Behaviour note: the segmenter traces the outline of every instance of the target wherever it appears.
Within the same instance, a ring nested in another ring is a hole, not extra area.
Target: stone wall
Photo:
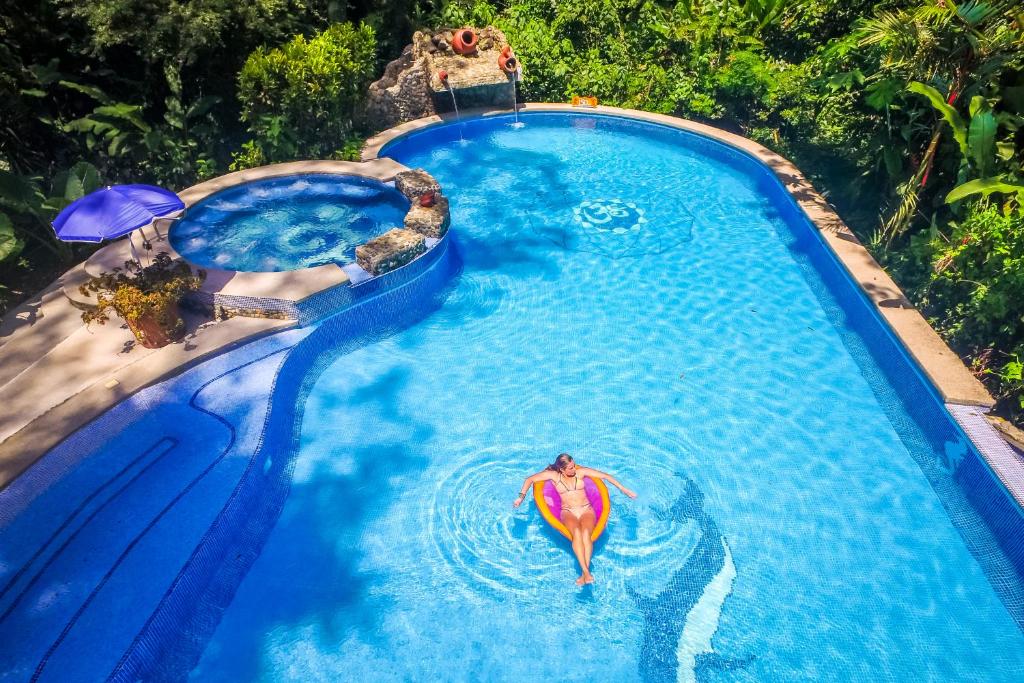
[[[422,117],[453,110],[451,92],[454,91],[459,108],[488,107],[511,107],[516,93],[514,79],[499,68],[498,60],[507,43],[506,36],[499,30],[491,26],[478,30],[477,50],[471,55],[459,55],[451,48],[454,29],[441,29],[427,32],[417,31],[400,57],[388,64],[381,79],[370,85],[365,113],[367,125],[380,130]],[[442,70],[448,74],[447,84],[438,75]]]
[[[425,237],[411,230],[400,228],[394,228],[362,245],[356,247],[356,259],[359,266],[374,275],[379,275],[389,272],[407,264],[426,251]]]
[[[439,239],[445,235],[450,225],[449,201],[442,195],[440,186],[434,178],[422,168],[398,173],[395,177],[396,188],[412,203],[404,221],[405,228],[396,228],[356,248],[356,263],[364,270],[375,276],[380,275],[405,265],[426,251],[426,238]],[[431,195],[434,204],[423,207],[420,199],[425,195]]]
[[[411,206],[404,220],[405,227],[426,237],[441,238],[448,230],[450,222],[449,200],[441,194],[441,187],[433,177],[422,168],[398,173],[395,178],[396,188],[411,201]],[[423,206],[420,201],[421,197],[429,192],[435,198],[432,206]]]
[[[376,130],[386,129],[402,122],[436,114],[432,93],[429,88],[428,67],[427,60],[422,56],[415,56],[413,46],[409,44],[403,51],[399,58],[389,63],[381,79],[370,85],[364,114],[367,125]]]

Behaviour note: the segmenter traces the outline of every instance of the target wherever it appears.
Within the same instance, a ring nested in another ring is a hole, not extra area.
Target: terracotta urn
[[[174,303],[167,307],[167,318],[175,328],[170,332],[164,328],[153,314],[142,316],[134,321],[127,321],[130,328],[139,343],[145,348],[159,348],[181,339],[185,333],[185,327],[182,321],[178,304]]]
[[[466,55],[474,53],[477,49],[478,37],[475,31],[470,28],[462,28],[454,33],[452,41],[452,48],[457,54]]]

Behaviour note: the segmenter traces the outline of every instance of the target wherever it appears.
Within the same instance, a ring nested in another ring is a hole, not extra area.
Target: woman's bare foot
[[[590,574],[588,573],[584,578],[584,583],[587,584],[593,584],[595,581],[594,577]]]
[[[587,583],[587,575],[584,574],[579,577],[576,581],[576,585],[581,586]]]

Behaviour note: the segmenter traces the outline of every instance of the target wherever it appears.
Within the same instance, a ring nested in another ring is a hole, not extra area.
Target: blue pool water
[[[409,202],[394,188],[374,180],[360,177],[322,174],[304,174],[254,181],[218,192],[190,207],[184,217],[172,226],[170,237],[173,248],[192,262],[205,267],[245,271],[276,271],[293,270],[331,263],[347,264],[353,262],[355,247],[394,227],[402,227]]]
[[[505,116],[434,128],[394,142],[383,154],[434,173],[452,199],[452,231],[429,263],[416,262],[384,288],[318,324],[244,346],[132,399],[61,445],[0,498],[0,669],[14,679],[65,680],[69,671],[88,678],[230,680],[936,680],[1017,681],[1024,670],[1021,515],[771,175],[750,159],[694,135],[613,117],[530,113],[517,130]],[[579,590],[572,554],[531,505],[511,509],[521,481],[564,450],[640,492],[632,502],[612,490],[612,518],[593,558],[596,586]]]

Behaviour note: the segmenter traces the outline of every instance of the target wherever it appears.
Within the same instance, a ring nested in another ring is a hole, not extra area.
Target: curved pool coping
[[[350,278],[339,264],[330,263],[303,269],[271,272],[252,272],[213,268],[192,263],[174,248],[169,238],[171,226],[182,214],[168,218],[160,218],[139,229],[140,237],[147,237],[154,243],[153,252],[166,251],[172,258],[181,259],[206,272],[207,277],[200,291],[208,296],[298,302],[325,289],[350,282]],[[361,177],[384,183],[392,182],[397,173],[408,170],[405,166],[386,158],[364,162],[324,160],[300,161],[275,164],[229,173],[190,187],[178,193],[185,205],[185,212],[194,205],[222,191],[256,181],[298,175],[312,175],[317,174]],[[94,254],[86,263],[87,270],[94,273],[120,266],[127,256],[125,244],[117,243]]]
[[[960,359],[938,335],[825,200],[790,161],[752,140],[697,122],[665,115],[601,105],[593,109],[555,103],[528,103],[519,108],[529,112],[568,112],[629,118],[667,126],[713,139],[753,157],[771,170],[817,229],[826,243],[912,356],[947,403],[991,407],[996,402],[983,385],[964,365]],[[455,121],[452,117],[431,116],[404,123],[367,139],[362,155],[364,161],[381,160],[380,152],[384,146],[402,137],[429,127]],[[471,116],[491,116],[512,113],[509,109],[464,111]]]
[[[82,365],[80,353],[55,357],[50,352],[84,330],[76,327],[43,344],[30,344],[29,358],[14,379],[0,385],[0,399],[7,405],[11,423],[7,432],[0,435],[0,490],[5,488],[42,457],[74,432],[142,389],[179,375],[182,371],[236,346],[297,324],[304,325],[331,312],[330,307],[347,305],[373,281],[354,280],[336,263],[301,270],[261,273],[208,269],[200,297],[229,309],[241,303],[247,308],[268,311],[267,320],[239,317],[220,322],[186,339],[184,343],[120,354],[114,364]],[[218,192],[252,181],[292,175],[321,174],[359,176],[387,183],[407,168],[389,158],[365,162],[318,160],[281,163],[231,173],[194,185],[178,193],[187,208]],[[78,295],[78,287],[89,276],[121,266],[131,257],[128,240],[120,240],[98,250],[87,261],[64,274],[51,285],[56,295],[50,317],[78,317],[81,307],[96,304]],[[183,258],[170,244],[166,227],[172,219],[160,218],[132,233],[153,243],[153,252],[166,251],[173,258]],[[30,316],[10,334],[27,343],[39,335]],[[87,339],[113,343],[118,325],[109,325]],[[38,388],[31,396],[22,389],[26,386]],[[85,345],[83,353],[96,352],[96,347]],[[73,362],[74,372],[67,370]]]
[[[609,106],[581,107],[563,103],[525,103],[518,110],[528,112],[556,112],[597,115],[631,119],[669,127],[716,141],[758,162],[774,175],[818,234],[830,253],[857,287],[876,315],[944,405],[948,414],[971,441],[1019,507],[1024,509],[1024,463],[986,419],[985,415],[995,403],[994,398],[935,331],[827,202],[792,162],[754,141],[705,124],[662,114]],[[380,153],[385,146],[404,137],[431,127],[459,121],[454,114],[444,114],[416,119],[378,133],[366,141],[361,157],[366,162],[382,160]],[[461,120],[512,114],[513,110],[507,107],[463,110]]]

